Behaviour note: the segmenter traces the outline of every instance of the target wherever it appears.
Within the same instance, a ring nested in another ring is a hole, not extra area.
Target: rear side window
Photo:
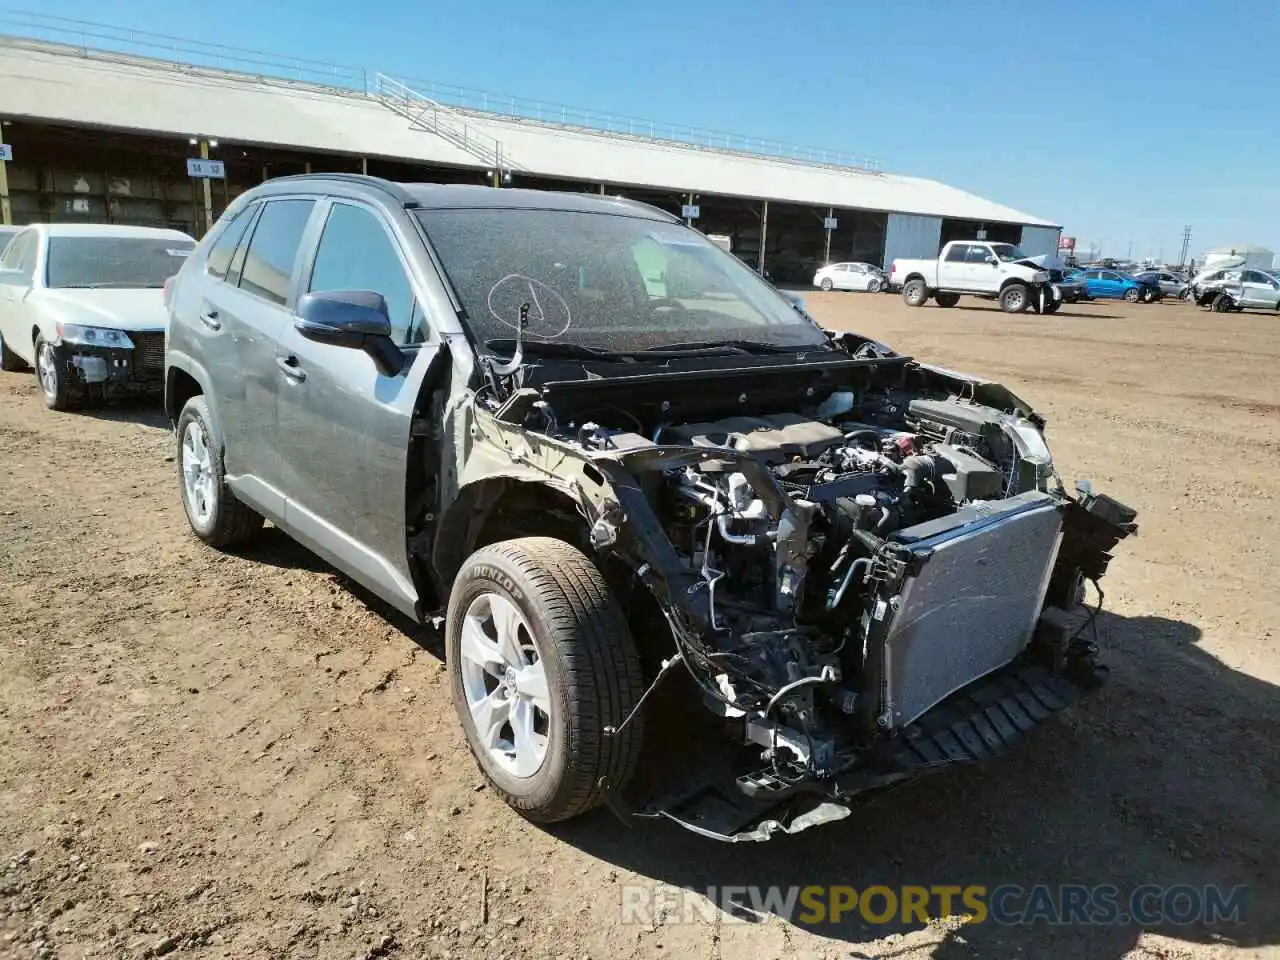
[[[287,302],[301,240],[314,205],[314,200],[292,199],[270,201],[265,204],[249,242],[239,286],[245,291],[282,306]]]
[[[30,280],[34,272],[40,242],[38,232],[34,230],[25,230],[10,241],[5,249],[3,258],[0,262],[0,268],[7,270],[18,271],[25,275],[25,279]]]
[[[220,279],[226,279],[232,258],[256,211],[258,204],[251,204],[238,214],[222,232],[210,251],[205,265],[209,274]]]
[[[945,259],[948,262],[963,262],[966,258],[969,248],[967,244],[954,244],[947,252]]]

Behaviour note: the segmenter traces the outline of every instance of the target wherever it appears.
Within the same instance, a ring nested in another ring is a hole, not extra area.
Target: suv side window
[[[346,290],[361,290],[377,292],[385,299],[394,342],[401,345],[424,342],[425,334],[423,320],[398,246],[378,215],[363,207],[335,201],[331,207],[318,244],[307,292]]]
[[[244,257],[243,270],[239,285],[244,290],[275,304],[284,305],[289,297],[294,269],[302,238],[316,201],[310,199],[267,200],[258,219]]]
[[[947,252],[945,259],[948,262],[964,262],[970,249],[969,245],[956,243]]]
[[[227,279],[228,273],[232,259],[240,242],[252,220],[258,206],[254,202],[240,212],[226,227],[210,251],[206,261],[206,270],[210,275],[219,279]]]
[[[982,245],[970,245],[968,248],[967,262],[971,264],[986,264],[993,255],[990,248]]]

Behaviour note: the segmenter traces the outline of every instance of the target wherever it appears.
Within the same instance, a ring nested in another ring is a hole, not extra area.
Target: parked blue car
[[[1099,268],[1090,268],[1083,270],[1077,270],[1069,275],[1072,280],[1083,281],[1088,298],[1121,299],[1131,302],[1152,302],[1161,298],[1162,293],[1157,282],[1138,278],[1115,270]]]

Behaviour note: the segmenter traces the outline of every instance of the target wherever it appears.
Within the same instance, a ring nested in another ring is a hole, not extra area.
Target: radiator
[[[958,689],[1009,663],[1023,651],[1035,628],[1061,542],[1062,508],[1056,498],[1034,491],[1010,499],[969,507],[953,518],[902,530],[895,539],[917,556],[916,572],[905,579],[895,604],[890,604],[884,643],[885,680],[888,702],[881,707],[892,729],[907,725]]]

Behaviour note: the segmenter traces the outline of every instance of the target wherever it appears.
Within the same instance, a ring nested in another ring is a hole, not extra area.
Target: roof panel
[[[482,169],[490,165],[443,137],[412,127],[410,121],[367,95],[109,53],[94,53],[11,38],[0,40],[0,112],[7,116],[117,128],[178,136],[202,135],[221,139]],[[501,143],[503,159],[512,170],[575,180],[762,199],[825,207],[874,210],[1056,227],[1053,223],[931,180],[788,162],[470,112],[468,125]]]

